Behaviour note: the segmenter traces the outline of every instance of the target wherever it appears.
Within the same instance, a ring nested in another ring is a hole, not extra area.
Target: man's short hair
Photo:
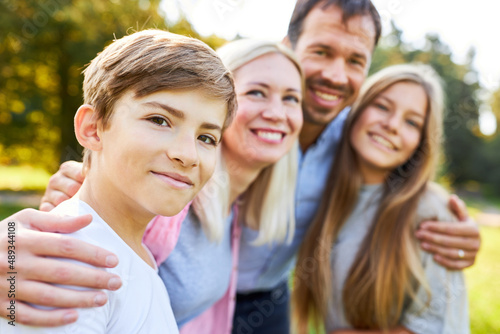
[[[323,9],[327,8],[331,6],[336,6],[341,9],[343,13],[342,20],[345,25],[348,21],[348,20],[355,16],[371,16],[375,29],[375,34],[374,47],[378,44],[379,39],[381,35],[381,23],[380,16],[373,3],[369,0],[297,0],[289,25],[287,35],[293,48],[295,47],[302,32],[304,22],[308,14],[316,5],[321,4]]]
[[[115,104],[127,91],[133,91],[136,99],[163,90],[179,90],[183,89],[200,90],[209,97],[225,101],[227,106],[227,114],[223,129],[229,125],[236,109],[236,98],[232,74],[226,69],[217,54],[208,46],[199,40],[159,30],[144,30],[124,37],[113,42],[94,58],[84,72],[84,103],[93,106],[96,112],[97,120],[101,120],[103,128],[107,127],[112,116]],[[84,158],[84,164],[88,165],[89,153],[85,149]]]

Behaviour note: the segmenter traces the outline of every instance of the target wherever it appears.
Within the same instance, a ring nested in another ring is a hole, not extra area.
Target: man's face
[[[349,19],[345,25],[342,21],[342,10],[336,6],[330,6],[323,10],[321,2],[310,11],[304,21],[303,28],[295,47],[295,51],[304,70],[306,81],[306,90],[304,96],[304,121],[316,125],[325,125],[334,119],[341,110],[353,103],[366,76],[370,65],[372,51],[374,47],[375,33],[374,23],[370,16],[356,16]]]

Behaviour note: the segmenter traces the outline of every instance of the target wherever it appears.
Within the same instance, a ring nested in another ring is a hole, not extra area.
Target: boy
[[[148,222],[157,215],[173,216],[182,210],[212,175],[216,159],[216,148],[235,108],[235,97],[232,77],[212,50],[201,41],[157,30],[145,30],[115,41],[94,59],[84,72],[84,104],[78,110],[75,117],[75,133],[80,144],[85,147],[84,160],[85,181],[77,195],[57,207],[54,211],[60,214],[75,216],[85,214],[92,214],[93,224],[71,235],[77,238],[98,245],[104,246],[119,256],[120,264],[110,271],[120,276],[124,282],[120,290],[109,293],[109,302],[101,308],[81,310],[78,321],[74,324],[56,328],[39,328],[9,325],[4,318],[0,323],[0,332],[101,333],[178,333],[166,289],[158,275],[155,261],[141,241]]]

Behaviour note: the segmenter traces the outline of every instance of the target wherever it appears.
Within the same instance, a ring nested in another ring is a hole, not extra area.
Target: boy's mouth
[[[171,185],[178,188],[188,188],[194,186],[194,183],[187,177],[176,173],[164,172],[159,172],[151,171],[151,173],[159,178],[163,181],[170,184]]]

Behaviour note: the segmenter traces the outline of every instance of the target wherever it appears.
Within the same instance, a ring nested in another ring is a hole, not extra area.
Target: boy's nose
[[[167,150],[167,154],[169,158],[184,167],[193,167],[198,165],[199,163],[197,146],[196,145],[196,139],[192,138],[188,138],[188,136],[183,136],[175,141]]]

